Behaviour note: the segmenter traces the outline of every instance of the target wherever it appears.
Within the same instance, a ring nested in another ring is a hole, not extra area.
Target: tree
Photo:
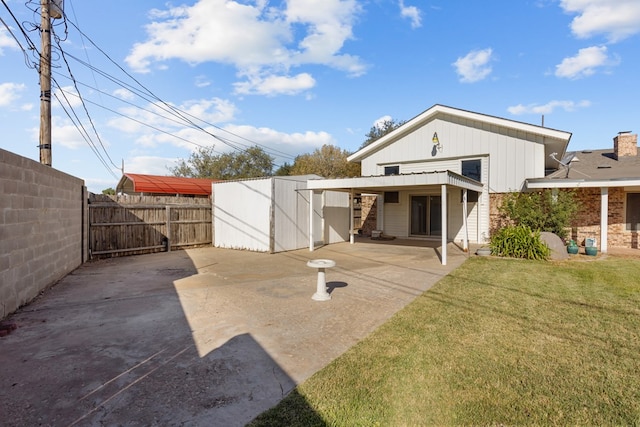
[[[102,189],[102,194],[107,195],[115,195],[116,193],[116,191],[111,187],[108,188],[103,190]]]
[[[393,119],[388,119],[371,127],[369,133],[365,135],[368,138],[363,143],[360,148],[361,149],[367,146],[378,139],[405,124],[406,122],[405,120],[397,121],[397,122]]]
[[[191,154],[188,160],[180,159],[176,167],[170,168],[170,172],[175,176],[201,178],[220,179],[224,180],[233,179],[263,177],[272,175],[273,165],[273,158],[265,152],[262,148],[255,146],[243,151],[219,154],[215,153],[213,147],[201,147]]]
[[[316,149],[313,153],[297,156],[291,168],[291,175],[297,175],[316,174],[326,178],[339,178],[360,176],[360,165],[356,163],[347,162],[348,152],[336,146],[325,144],[320,149]]]
[[[292,175],[291,173],[293,165],[288,163],[289,162],[285,162],[284,164],[279,167],[276,171],[274,175],[277,176],[288,176]]]

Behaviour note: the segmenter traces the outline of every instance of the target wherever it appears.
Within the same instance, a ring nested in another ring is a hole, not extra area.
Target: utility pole
[[[40,133],[39,137],[40,163],[48,166],[52,166],[51,139],[51,29],[50,4],[50,0],[41,0],[41,34],[40,77]]]

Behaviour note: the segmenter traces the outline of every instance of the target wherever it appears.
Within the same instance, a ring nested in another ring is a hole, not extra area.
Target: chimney
[[[613,139],[614,143],[614,155],[617,160],[622,157],[635,156],[637,155],[637,134],[631,134],[631,131],[622,131]]]

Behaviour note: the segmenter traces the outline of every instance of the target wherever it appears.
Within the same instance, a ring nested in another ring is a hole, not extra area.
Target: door
[[[410,234],[414,236],[441,236],[442,231],[441,196],[411,196],[410,230]]]

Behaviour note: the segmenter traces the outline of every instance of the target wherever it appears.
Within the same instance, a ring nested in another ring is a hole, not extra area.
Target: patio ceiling
[[[478,192],[483,192],[483,184],[470,178],[465,177],[456,173],[447,170],[445,171],[438,171],[408,174],[385,176],[375,176],[348,178],[326,179],[311,179],[307,181],[307,188],[311,190],[319,190],[350,191],[355,190],[366,193],[381,193],[386,191],[409,190],[413,190],[424,189],[425,186],[431,186],[448,185]]]

